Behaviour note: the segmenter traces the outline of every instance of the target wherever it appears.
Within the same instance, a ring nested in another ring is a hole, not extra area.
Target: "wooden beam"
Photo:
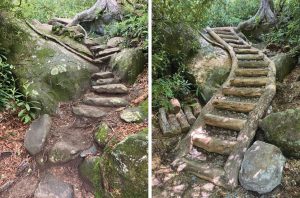
[[[262,54],[238,54],[235,56],[239,59],[237,60],[262,60],[264,59],[264,55]]]
[[[238,61],[238,66],[241,67],[255,68],[268,67],[268,62],[264,61],[257,61],[251,60],[253,61]]]
[[[233,151],[235,144],[236,146],[236,141],[223,140],[217,137],[214,137],[203,134],[196,134],[195,136],[194,134],[192,141],[193,141],[193,145],[203,149],[209,152],[228,155]]]
[[[260,97],[262,94],[264,89],[258,88],[242,88],[230,87],[226,87],[222,89],[223,94],[226,95],[236,96],[243,97]]]
[[[176,117],[179,122],[183,133],[185,133],[189,131],[190,127],[190,125],[187,120],[186,116],[181,109],[180,110],[176,115]]]
[[[260,51],[254,48],[246,49],[244,49],[234,48],[235,53],[240,54],[258,54],[259,52]]]
[[[230,79],[231,86],[244,87],[249,87],[247,86],[256,87],[264,86],[269,82],[269,78],[265,77],[247,77],[241,78],[237,77],[239,78],[235,78],[231,80]]]
[[[229,43],[230,46],[234,48],[246,49],[250,49],[251,47],[251,45],[246,44],[248,45],[242,45],[231,43]]]
[[[172,133],[171,128],[167,119],[167,117],[166,112],[164,108],[161,108],[160,107],[158,116],[159,120],[159,124],[162,131],[163,135],[168,135]]]
[[[246,120],[232,118],[226,117],[211,114],[207,114],[205,115],[204,116],[204,120],[206,124],[217,127],[234,130],[239,131],[243,128],[246,122]]]
[[[269,70],[267,69],[237,69],[236,71],[235,69],[235,74],[236,76],[251,77],[266,76],[268,75]]]
[[[239,37],[238,36],[230,35],[222,34],[218,34],[218,36],[219,36],[223,39],[230,39],[239,40]]]
[[[190,125],[193,125],[196,120],[196,117],[193,115],[192,110],[190,106],[186,105],[185,107],[184,105],[184,112]]]
[[[213,104],[215,108],[220,109],[228,110],[233,111],[247,113],[251,111],[255,108],[255,104],[254,103],[238,102],[234,101],[230,101],[219,99],[217,99],[213,101]]]
[[[223,40],[227,42],[228,43],[240,44],[244,44],[244,42],[240,40],[234,39],[228,39],[224,38]]]

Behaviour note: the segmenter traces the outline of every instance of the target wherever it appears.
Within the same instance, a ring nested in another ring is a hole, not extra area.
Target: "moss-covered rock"
[[[282,82],[286,75],[288,75],[295,67],[297,63],[297,57],[293,57],[293,56],[289,54],[281,53],[271,58],[271,60],[273,60],[276,67],[276,79],[281,82]]]
[[[204,101],[209,101],[212,96],[219,87],[224,83],[228,76],[231,69],[231,60],[229,54],[224,50],[220,48],[214,46],[209,43],[201,37],[199,40],[200,47],[198,51],[194,57],[193,57],[188,65],[188,70],[191,75],[190,80],[194,82],[197,85],[199,93],[200,93]]]
[[[288,110],[281,112],[271,114],[264,118],[260,124],[260,126],[263,130],[265,134],[267,141],[279,147],[284,154],[284,155],[293,157],[300,158],[300,109],[288,109]]]
[[[79,173],[83,180],[88,182],[94,189],[97,189],[101,187],[100,183],[101,177],[100,168],[100,164],[101,158],[98,156],[89,156],[91,157],[86,157],[83,161],[79,166]]]
[[[121,52],[114,55],[112,57],[109,64],[113,71],[118,74],[118,75],[121,79],[122,80],[130,83],[134,83],[137,77],[144,69],[145,63],[146,65],[146,60],[145,56],[140,48],[132,48],[130,49],[125,49],[121,51]]]
[[[94,138],[97,143],[100,147],[105,147],[106,143],[107,145],[108,140],[108,136],[111,131],[111,130],[107,123],[103,122],[98,126],[98,127],[94,135]]]
[[[1,23],[0,28],[1,33],[0,38],[0,45],[6,49],[8,49],[8,59],[10,63],[16,66],[15,74],[21,83],[27,82],[31,83],[30,89],[31,93],[31,98],[40,102],[44,112],[51,113],[55,112],[58,102],[78,98],[85,89],[88,88],[90,79],[90,74],[97,71],[99,69],[68,51],[60,45],[50,41],[44,40],[22,22],[14,18],[7,15],[1,15],[0,18]]]
[[[104,183],[105,189],[109,189],[113,197],[122,197],[126,198],[137,197],[147,197],[148,191],[147,193],[148,178],[147,174],[148,170],[148,157],[147,149],[148,145],[147,132],[147,128],[145,130],[137,134],[129,136],[115,146],[112,150],[108,151],[103,155],[103,159],[101,165],[102,178]]]

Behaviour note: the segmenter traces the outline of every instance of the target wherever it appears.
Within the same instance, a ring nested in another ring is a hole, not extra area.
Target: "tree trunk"
[[[115,0],[97,0],[97,2],[90,8],[80,13],[75,16],[71,23],[68,24],[68,26],[73,26],[81,23],[82,22],[89,22],[98,19],[101,13],[106,12],[116,16],[120,15],[120,8],[118,4]]]
[[[277,18],[275,14],[274,13],[274,4],[273,0],[261,0],[260,8],[259,9],[255,15],[251,18],[247,20],[240,23],[237,28],[241,31],[244,32],[249,32],[257,29],[261,29],[263,26],[263,29],[268,29],[273,25],[277,23]]]

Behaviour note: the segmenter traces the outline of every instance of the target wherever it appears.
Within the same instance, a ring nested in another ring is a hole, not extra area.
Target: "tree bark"
[[[274,4],[273,0],[261,0],[260,7],[256,14],[251,18],[247,20],[240,23],[237,28],[239,31],[246,32],[252,31],[259,28],[264,27],[270,27],[275,24],[277,23],[277,18],[275,14],[274,13]]]
[[[110,13],[117,16],[118,15],[120,15],[120,8],[118,4],[115,0],[97,0],[97,2],[90,8],[80,13],[75,16],[71,23],[68,24],[68,26],[73,26],[78,24],[82,22],[91,21],[93,21],[98,18],[101,13],[106,12]]]

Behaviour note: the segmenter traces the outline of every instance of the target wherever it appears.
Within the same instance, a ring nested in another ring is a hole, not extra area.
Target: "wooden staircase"
[[[231,71],[227,80],[217,92],[203,108],[201,113],[187,135],[179,143],[176,149],[177,153],[177,157],[173,164],[179,170],[186,170],[191,172],[201,178],[228,189],[232,189],[238,186],[238,175],[243,157],[245,152],[250,145],[255,135],[258,125],[259,119],[261,119],[267,110],[276,92],[275,75],[276,71],[274,63],[258,49],[255,48],[238,36],[233,27],[223,27],[221,28],[207,28],[206,31],[216,42],[224,47],[229,53],[232,60],[232,66]],[[210,155],[215,156],[204,160],[197,160],[191,153],[196,147],[199,152],[209,152]]]

